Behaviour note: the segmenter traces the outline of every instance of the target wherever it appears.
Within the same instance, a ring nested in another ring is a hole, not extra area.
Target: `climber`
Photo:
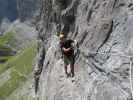
[[[72,45],[74,42],[73,40],[69,39],[66,38],[64,33],[60,33],[59,37],[60,39],[60,46],[62,54],[62,56],[64,59],[64,66],[65,72],[68,78],[70,76],[73,77],[74,77],[74,49]],[[67,68],[69,64],[70,66],[70,68],[71,72],[69,73],[67,72]]]

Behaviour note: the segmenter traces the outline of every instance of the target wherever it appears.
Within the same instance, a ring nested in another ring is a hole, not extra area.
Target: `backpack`
[[[77,41],[78,40],[74,40],[73,46],[74,50],[74,58],[75,60],[78,59],[80,52],[79,45]]]

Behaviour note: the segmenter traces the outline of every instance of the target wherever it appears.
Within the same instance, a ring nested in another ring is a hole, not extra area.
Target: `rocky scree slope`
[[[128,51],[133,51],[133,33],[132,35],[133,27],[132,29],[133,23],[133,0],[42,0],[42,8],[40,14],[38,18],[37,28],[39,32],[38,34],[39,44],[38,54],[38,58],[36,66],[39,68],[43,67],[42,72],[40,78],[39,90],[38,95],[39,100],[132,100],[130,87],[129,80],[129,58],[120,55],[127,55]],[[75,67],[75,78],[66,78],[63,67],[63,61],[60,56],[61,56],[59,49],[59,40],[55,33],[62,31],[68,33],[67,36],[78,41],[80,45],[81,52],[78,59],[76,60]],[[89,51],[98,52],[107,52],[107,54],[97,54],[99,53],[93,54]],[[115,51],[115,54],[109,54]],[[74,79],[74,82],[70,81]]]

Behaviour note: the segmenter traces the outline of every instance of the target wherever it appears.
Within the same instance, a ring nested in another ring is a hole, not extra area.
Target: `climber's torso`
[[[72,44],[74,41],[70,39],[66,40],[60,42],[61,49],[64,55],[68,56],[72,56],[74,53],[73,47]],[[64,52],[63,49],[64,47],[66,49],[71,48],[68,52]]]

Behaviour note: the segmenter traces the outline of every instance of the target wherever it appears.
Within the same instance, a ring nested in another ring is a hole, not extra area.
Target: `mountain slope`
[[[1,60],[0,67],[0,100],[7,100],[5,99],[14,100],[24,100],[24,98],[25,96],[25,100],[27,100],[26,98],[32,98],[29,100],[33,100],[34,99],[33,95],[34,91],[33,86],[33,75],[31,75],[36,54],[37,47],[36,36],[36,32],[34,28],[35,27],[30,26],[25,23],[22,23],[18,21],[15,21],[15,22],[11,24],[4,34],[1,36],[0,37],[0,62]],[[30,90],[31,95],[28,94],[29,90],[29,88],[31,88],[31,92]],[[16,92],[18,93],[15,93]]]
[[[15,21],[16,19],[20,19],[22,21],[27,21],[32,19],[36,13],[36,12],[39,8],[40,1],[38,0],[11,0],[13,1],[9,0],[1,0],[0,3],[0,15],[1,13],[0,18],[0,24],[2,20],[6,18],[7,19],[11,22]]]
[[[16,53],[25,48],[34,38],[35,41],[36,36],[36,32],[33,27],[31,27],[27,25],[24,23],[20,23],[19,21],[15,21],[15,22],[11,24],[4,34],[1,36],[0,37],[0,62],[5,62],[7,60]]]
[[[28,80],[29,79],[28,77],[29,73],[33,72],[32,71],[32,67],[35,55],[36,55],[36,44],[32,44],[31,43],[30,48],[25,49],[21,54],[16,56],[5,63],[4,66],[6,69],[8,66],[8,70],[9,68],[11,69],[10,76],[9,80],[8,80],[1,86],[0,87],[0,100],[4,100],[10,95],[11,95],[12,92],[20,86],[24,84],[24,82]],[[18,100],[17,98],[14,99]]]

